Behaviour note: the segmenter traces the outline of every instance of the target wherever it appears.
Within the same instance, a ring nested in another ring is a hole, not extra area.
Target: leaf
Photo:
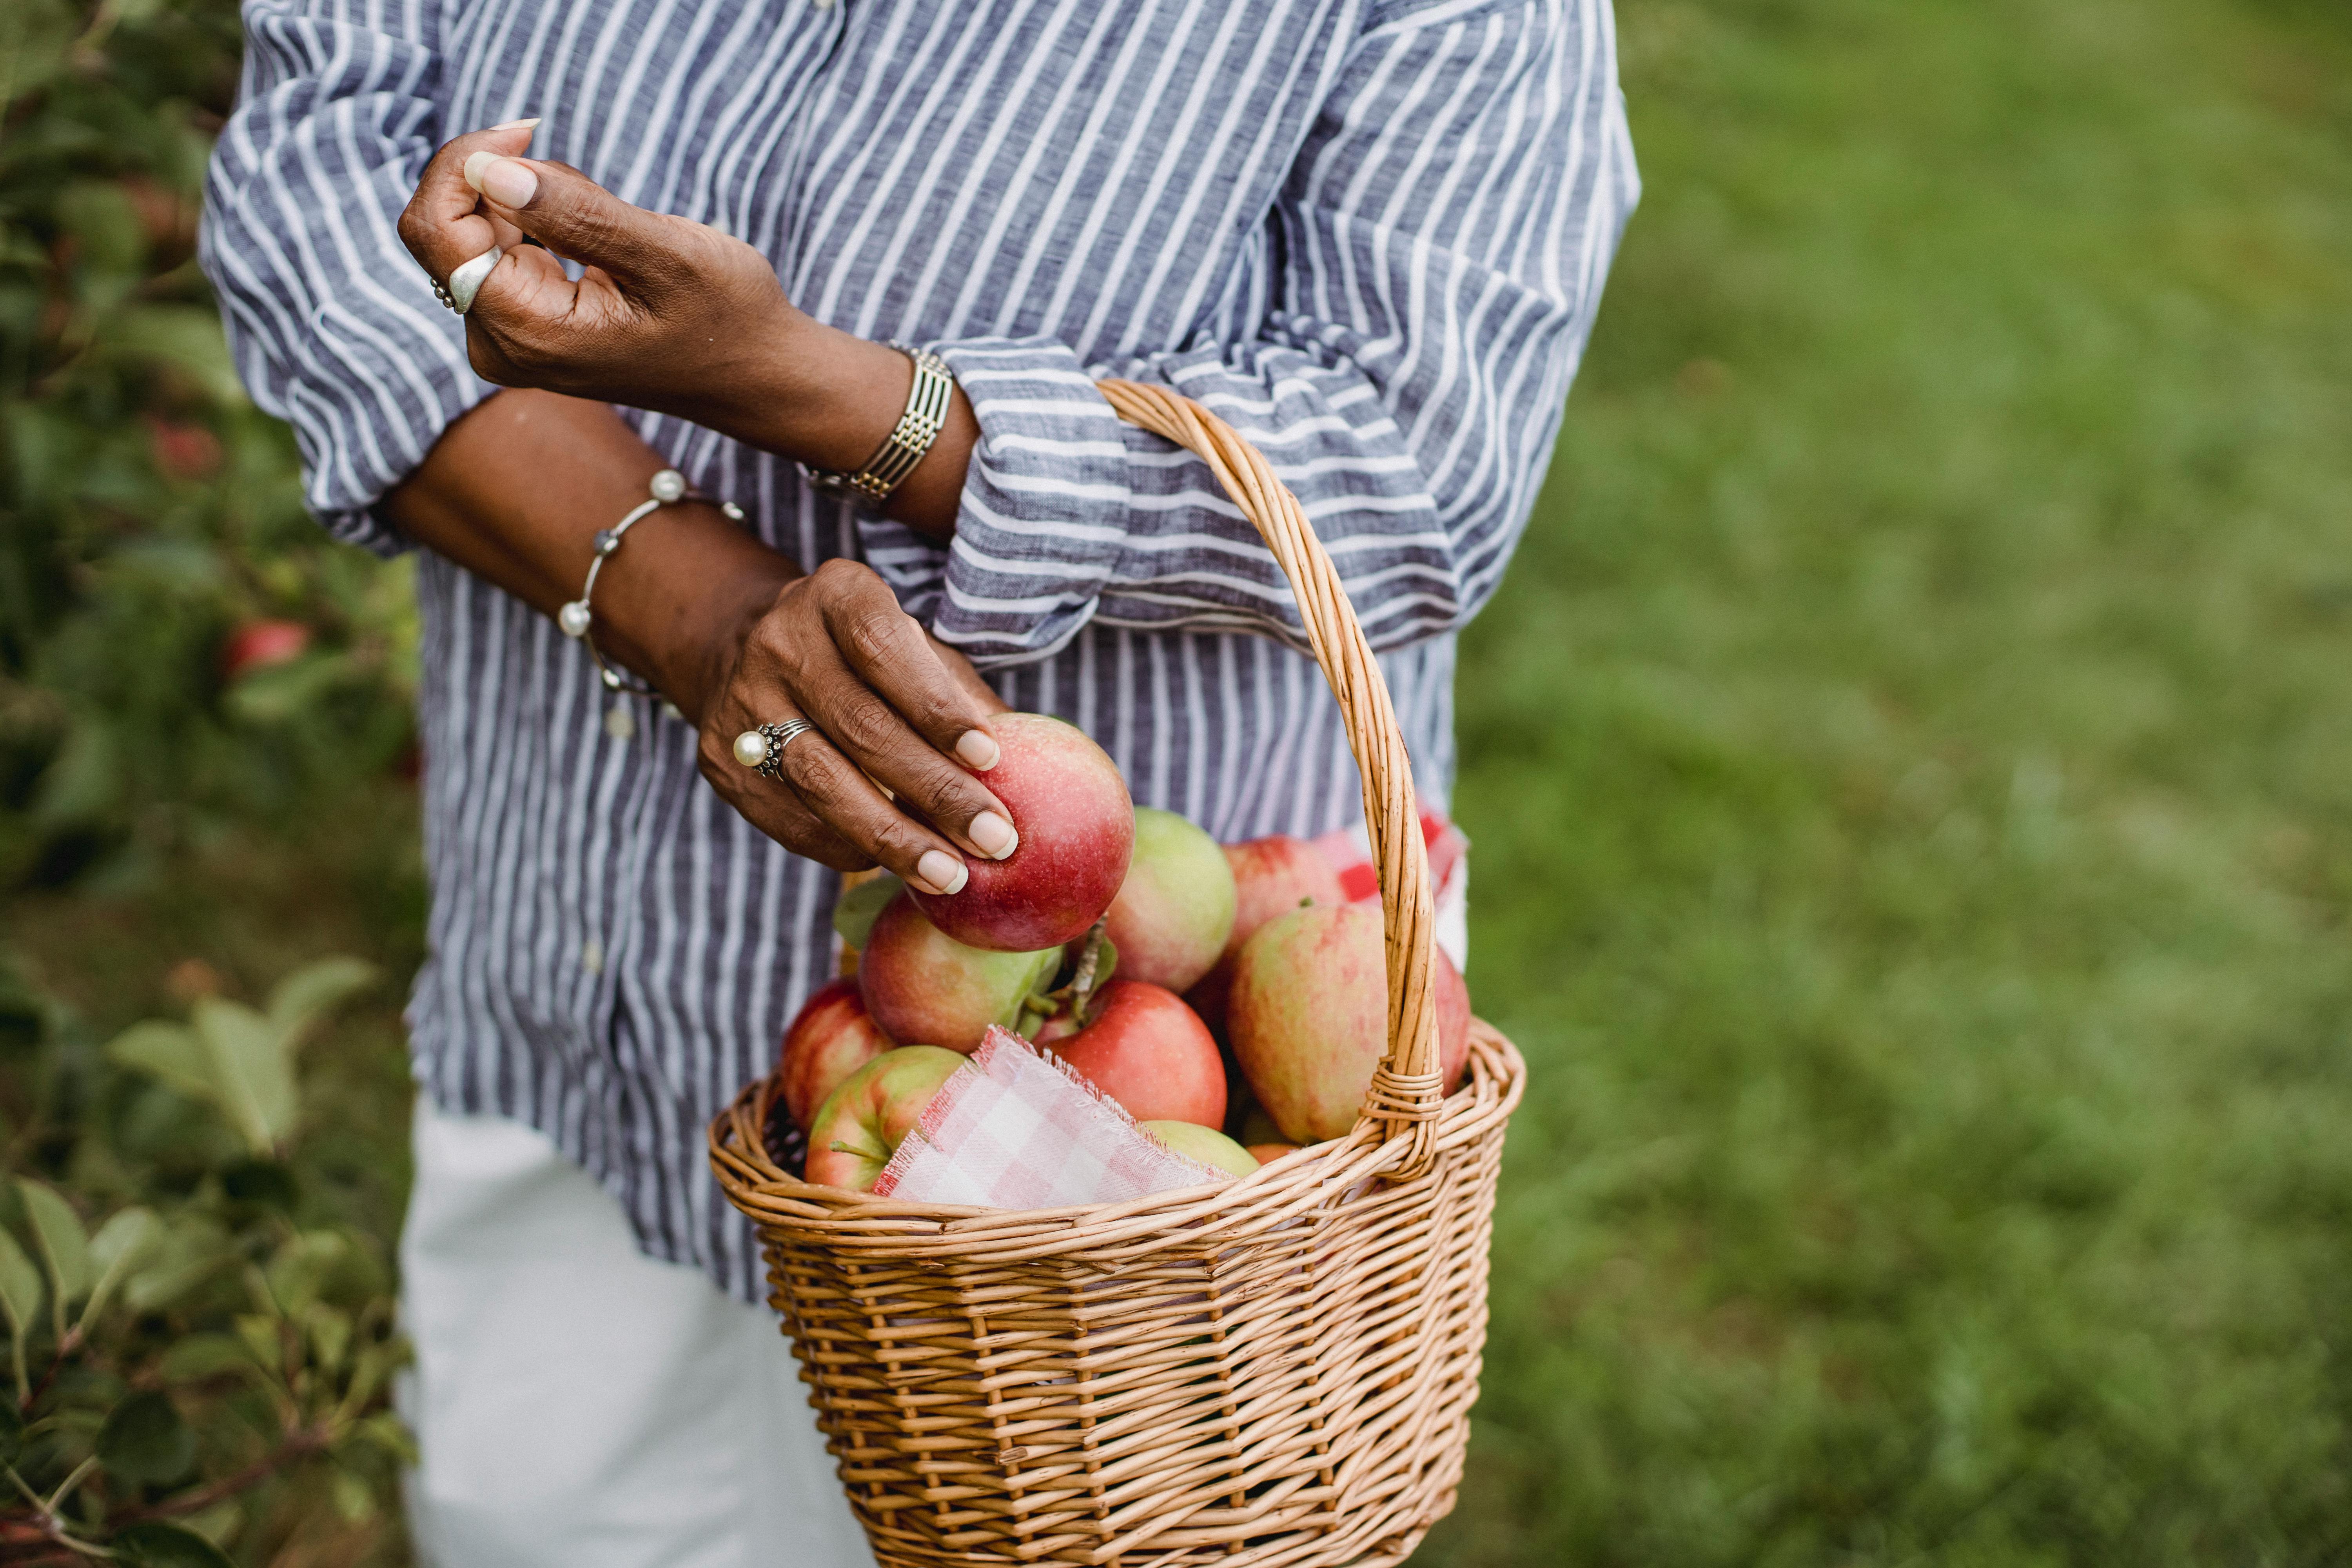
[[[348,1313],[330,1306],[319,1305],[313,1307],[306,1321],[315,1362],[323,1370],[331,1373],[340,1371],[351,1345],[353,1331],[352,1320]]]
[[[37,1316],[45,1296],[42,1274],[8,1231],[0,1227],[0,1310],[6,1314],[12,1333],[20,1344]]]
[[[905,885],[896,875],[883,874],[845,889],[837,899],[833,918],[834,929],[850,949],[862,951],[877,919]]]
[[[13,1465],[21,1451],[24,1423],[19,1404],[14,1397],[0,1394],[0,1466]]]
[[[133,1311],[145,1312],[168,1305],[234,1257],[229,1237],[218,1222],[203,1215],[175,1220],[143,1266],[136,1266],[125,1289],[125,1300]]]
[[[271,993],[267,1010],[270,1021],[292,1038],[299,1038],[302,1032],[341,1003],[375,984],[380,972],[371,963],[352,956],[331,956],[307,965],[282,979]]]
[[[85,1330],[93,1322],[114,1291],[160,1239],[163,1226],[152,1211],[134,1205],[117,1212],[104,1222],[89,1244],[89,1257],[97,1276],[79,1323]]]
[[[278,1310],[289,1318],[299,1316],[319,1300],[326,1279],[348,1257],[352,1247],[347,1237],[333,1231],[318,1231],[300,1234],[283,1244],[273,1256],[264,1276]]]
[[[216,997],[200,997],[192,1010],[193,1022],[205,1047],[215,1098],[257,1156],[268,1157],[293,1129],[299,1117],[299,1100],[289,1043],[285,1033],[263,1015],[244,1005]]]
[[[116,355],[168,366],[192,379],[219,405],[236,408],[247,401],[236,373],[215,311],[192,305],[152,304],[121,311],[110,321],[104,333],[105,347]]]
[[[45,1184],[22,1178],[17,1184],[59,1310],[89,1288],[92,1277],[88,1234],[67,1199]]]
[[[194,1462],[197,1437],[168,1394],[159,1390],[142,1390],[128,1395],[108,1415],[96,1440],[96,1454],[110,1476],[133,1483],[165,1484],[184,1477]]]
[[[376,1445],[404,1467],[415,1468],[420,1459],[413,1434],[395,1412],[387,1409],[374,1412],[361,1420],[355,1429],[357,1435]]]
[[[355,1525],[365,1523],[377,1512],[377,1501],[373,1489],[363,1478],[348,1469],[338,1468],[333,1473],[331,1484],[331,1496],[338,1511],[347,1522]]]
[[[250,1348],[236,1336],[213,1332],[190,1333],[173,1344],[160,1362],[160,1373],[170,1383],[197,1383],[232,1372],[250,1372],[257,1366]]]
[[[205,1043],[193,1030],[161,1019],[134,1024],[105,1047],[105,1055],[120,1066],[151,1074],[182,1094],[211,1103],[218,1103]]]
[[[236,1568],[229,1557],[205,1538],[178,1525],[162,1521],[146,1521],[131,1525],[116,1534],[110,1542],[119,1561],[133,1568]]]

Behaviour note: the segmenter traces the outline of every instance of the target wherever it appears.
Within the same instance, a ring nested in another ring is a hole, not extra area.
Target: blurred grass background
[[[1536,1068],[1508,1154],[1486,1394],[1463,1504],[1422,1553],[1433,1564],[2332,1563],[2352,1556],[2352,11],[2333,0],[1622,0],[1624,74],[1647,184],[1528,542],[1465,654],[1460,816],[1477,841],[1472,986]],[[401,573],[320,543],[298,515],[286,441],[228,391],[186,251],[195,167],[232,84],[227,0],[28,1],[0,21],[11,102],[0,166],[5,514],[0,520],[0,944],[70,1032],[92,1038],[208,987],[252,996],[302,957],[358,952],[404,975],[417,959],[422,904],[401,715],[413,654]],[[394,984],[310,1063],[344,1210],[390,1237],[399,1205],[404,1096]],[[237,626],[268,616],[315,628],[299,659],[226,677],[216,651]]]

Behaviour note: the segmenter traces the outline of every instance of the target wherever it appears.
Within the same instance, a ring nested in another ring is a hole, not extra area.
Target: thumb
[[[569,165],[479,152],[466,160],[465,178],[499,216],[563,257],[600,268],[625,282],[646,278],[669,248],[662,218],[620,199]]]

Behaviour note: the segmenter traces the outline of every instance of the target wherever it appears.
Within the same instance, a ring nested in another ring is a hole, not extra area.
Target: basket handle
[[[1382,895],[1388,996],[1388,1045],[1368,1089],[1355,1136],[1407,1141],[1399,1179],[1424,1173],[1435,1158],[1435,1120],[1443,1095],[1433,989],[1433,904],[1410,760],[1385,682],[1335,568],[1296,498],[1251,443],[1201,405],[1165,387],[1107,379],[1097,386],[1120,416],[1194,453],[1206,462],[1230,498],[1258,530],[1294,588],[1308,642],[1338,700],[1361,779],[1366,825]]]

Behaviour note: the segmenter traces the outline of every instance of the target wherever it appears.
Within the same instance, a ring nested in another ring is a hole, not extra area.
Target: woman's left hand
[[[770,262],[749,245],[706,225],[639,208],[619,199],[566,164],[507,155],[521,138],[503,129],[459,137],[435,154],[400,222],[401,237],[420,263],[439,279],[497,242],[505,254],[481,284],[466,318],[469,357],[477,374],[499,385],[534,388],[667,413],[722,430],[734,426],[746,401],[771,390],[808,319],[793,309]],[[567,276],[559,255],[584,264],[577,281]]]

